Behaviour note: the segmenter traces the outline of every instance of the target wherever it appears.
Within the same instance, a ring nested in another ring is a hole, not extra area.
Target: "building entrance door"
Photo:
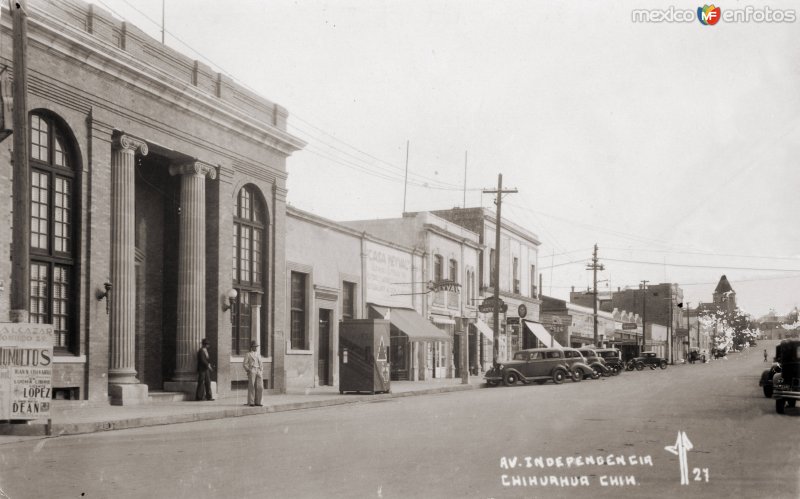
[[[410,344],[405,334],[396,335],[391,337],[390,346],[390,379],[396,381],[403,380],[409,380],[408,365],[408,355]]]
[[[330,385],[330,361],[331,355],[330,346],[331,310],[327,309],[319,309],[318,345],[317,353],[318,355],[318,377],[320,385]]]

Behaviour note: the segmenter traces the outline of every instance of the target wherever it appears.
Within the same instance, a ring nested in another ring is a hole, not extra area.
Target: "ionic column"
[[[184,164],[170,166],[170,175],[181,175],[181,212],[179,226],[179,252],[176,348],[176,369],[173,381],[195,381],[197,376],[196,371],[196,356],[201,341],[205,336],[205,303],[206,295],[205,270],[206,266],[205,251],[205,177],[216,179],[216,171],[214,167],[198,162],[191,162]]]
[[[127,135],[118,135],[114,140],[112,149],[111,168],[112,199],[111,214],[111,278],[112,289],[109,294],[111,315],[110,342],[109,384],[134,384],[139,382],[136,376],[135,363],[135,261],[134,257],[135,237],[135,153],[147,155],[148,149],[146,142]]]

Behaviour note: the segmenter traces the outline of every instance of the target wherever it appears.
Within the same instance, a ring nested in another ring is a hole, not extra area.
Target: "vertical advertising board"
[[[50,414],[52,368],[54,334],[52,325],[20,323],[0,323],[0,420],[11,420],[48,418]]]

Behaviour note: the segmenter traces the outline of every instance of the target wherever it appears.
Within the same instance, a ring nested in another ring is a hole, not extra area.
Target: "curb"
[[[159,416],[127,418],[79,423],[23,424],[12,424],[0,425],[0,435],[9,436],[37,436],[46,438],[138,428],[205,421],[309,409],[360,403],[367,403],[396,398],[472,390],[486,388],[485,384],[455,385],[402,392],[369,395],[353,398],[341,395],[331,399],[302,402],[279,403],[262,407],[247,407],[222,409],[197,413],[184,413]]]

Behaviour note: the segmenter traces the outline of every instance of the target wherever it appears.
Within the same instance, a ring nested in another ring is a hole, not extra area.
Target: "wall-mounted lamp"
[[[225,297],[224,296],[222,307],[223,312],[225,312],[232,308],[238,296],[238,293],[236,289],[230,289]]]
[[[97,300],[100,301],[104,299],[106,300],[106,309],[107,315],[109,312],[110,305],[109,294],[113,285],[109,282],[105,282],[103,286],[104,286],[104,291],[98,290],[96,294]]]

